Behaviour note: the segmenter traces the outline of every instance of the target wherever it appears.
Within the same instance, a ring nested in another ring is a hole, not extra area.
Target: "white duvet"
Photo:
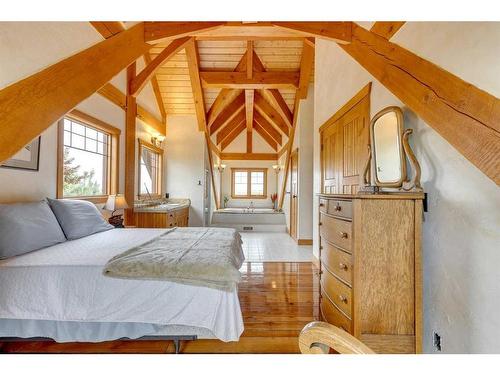
[[[237,341],[243,330],[243,322],[236,288],[226,291],[200,286],[186,285],[165,281],[118,279],[106,277],[102,274],[103,268],[109,259],[133,247],[140,245],[166,231],[161,229],[115,229],[57,245],[17,257],[0,261],[0,320],[0,336],[12,336],[13,326],[18,325],[20,320],[38,321],[116,323],[136,323],[161,327],[173,326],[196,327],[209,332],[222,341]],[[107,338],[102,336],[91,341],[101,341],[118,337]],[[67,337],[61,339],[51,336],[57,341],[68,341]],[[140,332],[134,332],[135,337],[140,336]],[[77,337],[73,341],[83,341]]]

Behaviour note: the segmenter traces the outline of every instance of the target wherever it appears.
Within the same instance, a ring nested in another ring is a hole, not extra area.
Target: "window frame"
[[[147,148],[157,154],[158,154],[158,158],[157,179],[156,187],[157,193],[151,195],[151,197],[156,198],[160,198],[162,195],[162,183],[163,175],[162,171],[163,165],[163,160],[164,150],[154,145],[139,138],[138,141],[138,149],[137,166],[138,164],[137,175],[138,182],[137,189],[137,196],[138,200],[149,199],[149,194],[141,194],[141,155],[143,147]]]
[[[231,195],[232,199],[267,199],[267,176],[268,168],[231,168]],[[264,172],[264,178],[263,195],[251,195],[251,172]],[[248,172],[247,179],[247,195],[235,195],[235,172]]]
[[[59,199],[65,198],[72,199],[86,200],[95,203],[105,203],[109,195],[117,194],[119,183],[119,141],[121,130],[105,122],[78,110],[74,109],[58,121],[58,141],[57,150],[58,154],[57,161],[57,180],[56,197]],[[64,190],[63,160],[64,150],[64,120],[66,119],[106,134],[109,140],[108,147],[108,162],[106,178],[106,194],[91,196],[78,196],[64,197]]]

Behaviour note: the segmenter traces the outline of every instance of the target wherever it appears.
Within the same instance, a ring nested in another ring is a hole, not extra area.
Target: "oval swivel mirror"
[[[382,187],[401,187],[406,178],[406,160],[402,142],[403,130],[403,115],[400,107],[388,107],[376,114],[371,123],[372,164],[372,173],[375,185]]]

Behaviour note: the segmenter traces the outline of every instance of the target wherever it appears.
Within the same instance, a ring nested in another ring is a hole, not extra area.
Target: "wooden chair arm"
[[[328,354],[330,347],[341,354],[376,354],[370,348],[353,336],[341,329],[333,325],[323,322],[311,322],[303,328],[299,336],[299,346],[302,354]]]

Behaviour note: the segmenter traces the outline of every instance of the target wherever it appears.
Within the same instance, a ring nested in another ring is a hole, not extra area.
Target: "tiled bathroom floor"
[[[243,249],[246,261],[251,262],[311,262],[313,257],[312,252],[312,246],[300,246],[286,233],[260,232],[240,232],[243,242]]]

